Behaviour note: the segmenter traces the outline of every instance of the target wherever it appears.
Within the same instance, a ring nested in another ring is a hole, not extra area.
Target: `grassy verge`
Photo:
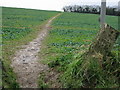
[[[2,30],[3,34],[2,39],[3,37],[2,48],[2,53],[3,71],[3,87],[6,88],[19,88],[19,86],[17,82],[16,81],[16,76],[12,69],[10,65],[11,61],[14,56],[15,52],[22,48],[19,46],[24,45],[33,40],[38,35],[41,30],[41,29],[51,17],[56,15],[58,12],[41,11],[37,10],[28,10],[24,9],[10,8],[3,8],[3,21]]]
[[[41,73],[38,81],[38,88],[49,88],[51,86],[49,84],[45,82],[45,73]]]
[[[118,74],[120,69],[119,66],[119,61],[116,57],[118,51],[114,49],[117,49],[117,47],[115,46],[113,51],[112,52],[114,51],[114,55],[112,55],[108,63],[105,59],[104,66],[104,68],[100,68],[99,63],[92,59],[93,60],[88,60],[88,61],[81,58],[85,51],[87,51],[89,46],[96,35],[99,29],[98,17],[100,17],[98,15],[86,14],[66,13],[64,13],[54,21],[52,25],[54,27],[49,31],[49,35],[43,43],[44,43],[44,45],[41,53],[40,54],[41,58],[42,56],[42,61],[44,64],[48,64],[49,67],[52,68],[56,69],[60,74],[61,72],[60,78],[59,78],[63,86],[63,87],[68,88],[82,88],[80,87],[86,88],[90,87],[101,88],[108,88],[119,87],[119,74]],[[113,27],[117,26],[116,18],[117,17],[112,17],[108,16],[108,18],[113,18],[108,20],[108,21],[111,25],[114,22],[116,22],[116,24],[113,25]],[[118,43],[114,44],[117,45],[117,44]]]

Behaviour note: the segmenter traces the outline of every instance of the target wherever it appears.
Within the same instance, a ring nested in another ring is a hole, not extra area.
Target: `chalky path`
[[[16,52],[15,57],[13,58],[11,66],[12,66],[14,71],[17,75],[17,81],[20,85],[21,88],[36,88],[38,87],[37,83],[38,79],[40,73],[46,70],[47,71],[49,69],[47,65],[41,64],[43,63],[38,62],[38,60],[40,60],[37,54],[39,53],[37,52],[40,52],[42,41],[47,35],[48,30],[50,29],[50,25],[54,19],[60,15],[59,13],[58,15],[57,15],[50,19],[47,23],[42,29],[40,33],[37,37],[37,38],[32,41],[27,45],[22,46],[23,48]]]

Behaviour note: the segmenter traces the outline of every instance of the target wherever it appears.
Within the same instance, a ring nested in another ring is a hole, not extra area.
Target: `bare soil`
[[[38,55],[38,51],[39,53],[41,49],[42,40],[44,40],[44,39],[47,35],[48,30],[50,29],[50,25],[55,18],[61,14],[59,14],[50,19],[47,23],[42,29],[42,30],[38,36],[36,36],[38,37],[26,45],[21,46],[21,49],[20,50],[16,52],[15,56],[12,61],[11,65],[13,69],[17,76],[17,81],[19,84],[21,89],[22,88],[37,88],[38,86],[37,82],[39,77],[40,73],[45,72],[49,76],[46,76],[48,81],[50,81],[52,79],[53,85],[52,84],[53,89],[55,87],[59,87],[59,85],[56,81],[58,80],[56,80],[58,76],[59,75],[55,72],[50,70],[48,66],[43,64],[39,62],[40,59]],[[49,78],[50,80],[48,80]]]

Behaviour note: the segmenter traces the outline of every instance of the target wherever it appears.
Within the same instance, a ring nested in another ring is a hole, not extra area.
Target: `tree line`
[[[99,6],[94,6],[96,5],[92,6],[86,5],[81,6],[77,5],[73,5],[69,6],[64,6],[63,8],[64,12],[70,12],[83,13],[89,13],[96,14],[100,14],[101,10],[101,7]],[[106,14],[109,15],[120,16],[120,13],[117,7],[111,7],[107,6],[106,9]]]

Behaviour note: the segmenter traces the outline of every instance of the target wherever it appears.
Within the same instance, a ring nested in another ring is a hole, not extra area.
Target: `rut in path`
[[[23,46],[24,48],[16,52],[15,56],[12,61],[11,65],[14,71],[17,75],[17,81],[20,85],[21,88],[36,88],[38,87],[37,82],[39,75],[41,72],[49,70],[48,66],[43,64],[37,61],[40,60],[37,54],[38,54],[39,51],[40,53],[41,43],[41,42],[47,34],[47,32],[50,28],[50,25],[53,20],[58,16],[61,14],[59,14],[57,15],[50,19],[47,23],[42,29],[41,33],[37,36],[37,38],[32,41],[27,45]]]

